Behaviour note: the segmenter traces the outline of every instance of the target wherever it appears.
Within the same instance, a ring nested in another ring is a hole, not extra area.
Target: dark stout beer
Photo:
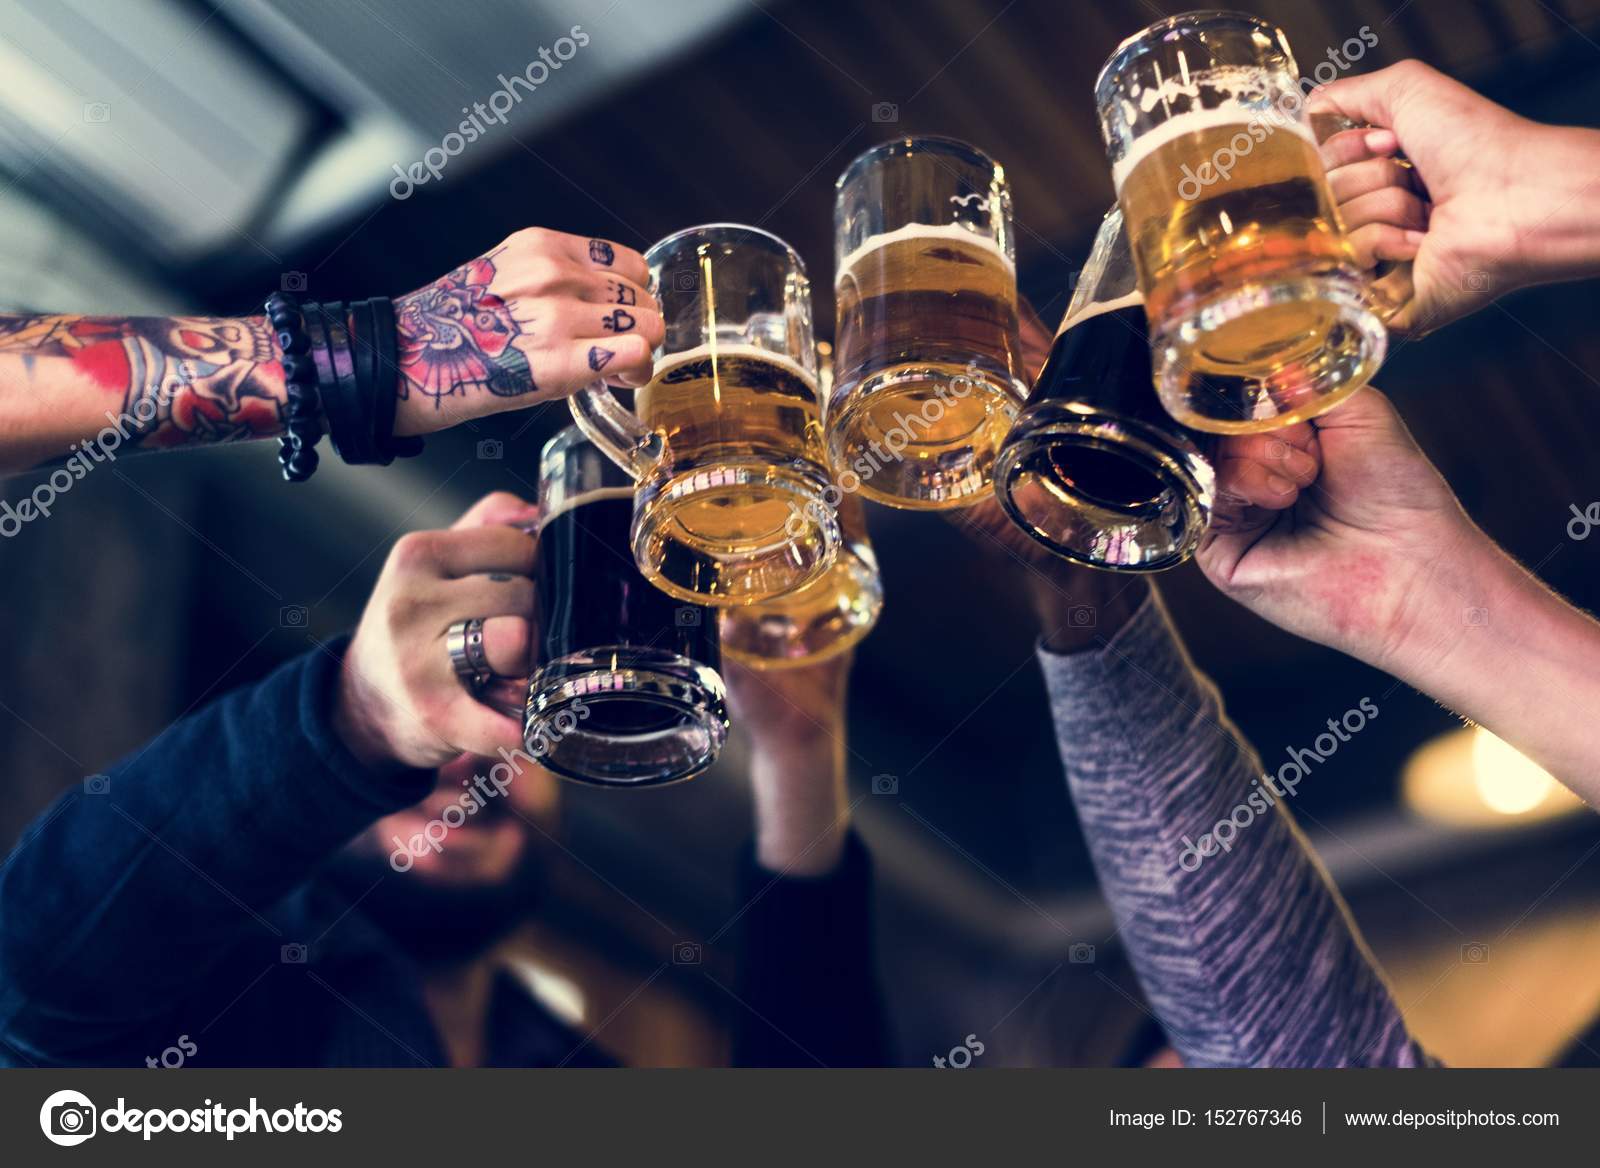
[[[689,777],[705,769],[716,757],[726,733],[718,628],[713,608],[679,602],[652,586],[640,573],[629,548],[635,493],[626,476],[572,428],[547,443],[541,459],[541,498],[546,511],[538,526],[535,575],[538,633],[534,673],[529,684],[525,722],[526,746],[546,767],[566,777],[607,785],[649,785]]]
[[[536,572],[540,635],[538,663],[551,681],[589,671],[623,648],[671,654],[715,671],[721,667],[716,610],[678,601],[651,585],[639,572],[627,547],[633,511],[633,488],[614,486],[584,497],[541,523]],[[637,734],[676,726],[678,714],[642,699],[636,701],[614,700],[593,709],[585,724],[590,732]]]

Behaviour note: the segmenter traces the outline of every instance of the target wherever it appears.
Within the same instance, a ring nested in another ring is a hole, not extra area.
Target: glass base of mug
[[[1332,273],[1250,285],[1151,328],[1155,386],[1165,406],[1177,421],[1194,429],[1225,434],[1271,431],[1326,413],[1368,382],[1382,363],[1388,335],[1371,302],[1365,281],[1356,273]]]
[[[1215,497],[1215,471],[1203,452],[1192,442],[1130,418],[1073,404],[1048,400],[1024,410],[996,463],[995,492],[1008,516],[1034,540],[1064,558],[1096,568],[1124,572],[1153,572],[1175,567],[1192,556],[1208,524]]]
[[[883,589],[874,553],[865,543],[842,548],[832,570],[812,585],[765,605],[723,609],[720,618],[720,635],[723,657],[757,670],[782,669],[815,664],[850,650],[874,627],[883,606]]]
[[[894,508],[921,510],[948,510],[975,505],[988,495],[994,459],[1028,390],[1001,370],[983,369],[975,364],[929,361],[897,364],[883,369],[845,391],[836,388],[833,400],[845,403],[828,422],[829,458],[842,489],[858,477],[861,496]]]
[[[673,597],[695,603],[725,606],[759,603],[806,586],[832,568],[841,538],[836,512],[826,501],[827,481],[817,472],[751,459],[721,461],[674,477],[640,497],[632,527],[632,549],[641,572],[656,586]]]
[[[715,670],[666,650],[617,646],[602,647],[557,659],[540,668],[531,680],[524,717],[524,747],[543,767],[563,777],[586,784],[611,787],[652,787],[691,778],[708,769],[718,756],[729,728],[723,682]]]

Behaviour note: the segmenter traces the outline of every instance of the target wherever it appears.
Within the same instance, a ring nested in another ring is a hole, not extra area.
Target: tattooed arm
[[[643,384],[664,330],[642,255],[621,245],[535,228],[516,233],[490,253],[395,301],[399,338],[396,433],[406,435],[430,433],[472,418],[560,398],[601,378],[627,385]],[[29,316],[0,316],[0,477],[71,456],[85,446],[96,462],[117,452],[270,437],[282,432],[286,393],[276,343],[265,318]]]

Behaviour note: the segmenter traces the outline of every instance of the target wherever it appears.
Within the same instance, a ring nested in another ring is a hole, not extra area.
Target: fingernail
[[[1296,491],[1296,485],[1288,479],[1275,473],[1269,473],[1266,480],[1267,486],[1276,495],[1286,495]]]
[[[1368,149],[1377,152],[1382,152],[1393,148],[1397,143],[1392,131],[1386,130],[1373,130],[1364,135],[1364,142]]]
[[[1409,229],[1405,231],[1405,241],[1409,244],[1420,246],[1424,242],[1427,232]]]

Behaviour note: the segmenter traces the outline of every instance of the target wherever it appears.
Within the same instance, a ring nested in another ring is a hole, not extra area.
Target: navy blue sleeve
[[[41,1065],[91,1060],[94,1049],[155,1024],[198,987],[231,947],[252,943],[275,955],[283,938],[268,917],[271,907],[304,882],[318,864],[382,815],[417,802],[432,788],[433,774],[423,771],[367,772],[345,748],[330,724],[345,641],[340,640],[289,662],[260,683],[233,692],[179,721],[97,781],[66,794],[29,828],[0,872],[0,1038],[0,1055]]]
[[[734,1033],[735,1066],[797,1067],[866,1067],[887,1065],[885,1011],[875,968],[871,904],[871,860],[863,843],[852,831],[838,869],[822,877],[779,876],[758,866],[752,851],[745,857],[742,886],[747,909],[742,922],[742,976]]]

